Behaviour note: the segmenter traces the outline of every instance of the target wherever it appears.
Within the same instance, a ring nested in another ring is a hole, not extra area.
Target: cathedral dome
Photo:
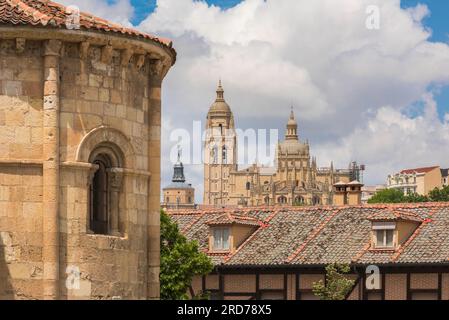
[[[280,152],[283,154],[287,154],[285,153],[292,154],[307,154],[307,145],[298,141],[299,140],[285,140],[279,144]]]
[[[231,110],[229,106],[226,102],[222,101],[215,101],[211,106],[209,112],[231,112]]]
[[[217,96],[215,101],[211,106],[209,110],[209,113],[230,113],[231,111],[229,105],[225,102],[224,97],[224,91],[222,87],[221,81],[220,79],[219,84],[216,92]]]

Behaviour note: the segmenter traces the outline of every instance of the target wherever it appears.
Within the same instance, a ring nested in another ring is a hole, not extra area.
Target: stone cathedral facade
[[[216,100],[211,106],[207,114],[206,131],[206,138],[204,152],[204,205],[224,206],[297,205],[307,205],[332,204],[333,198],[333,186],[336,182],[347,183],[352,179],[350,170],[341,169],[335,170],[332,163],[328,167],[318,169],[316,159],[311,156],[308,142],[301,141],[298,135],[298,125],[292,109],[286,125],[285,139],[277,145],[274,167],[263,167],[255,164],[249,167],[241,169],[237,164],[237,139],[233,112],[224,99],[224,91],[220,81],[218,88]]]
[[[177,57],[170,41],[120,26],[47,0],[0,0],[0,299],[157,299],[159,295],[160,243],[160,171],[161,93],[162,81]]]

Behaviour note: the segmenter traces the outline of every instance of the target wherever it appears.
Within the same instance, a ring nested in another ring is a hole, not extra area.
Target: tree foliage
[[[404,195],[403,192],[397,189],[385,189],[377,192],[372,198],[368,200],[368,203],[407,203],[430,202],[442,202],[449,201],[449,187],[447,186],[440,189],[436,188],[433,190],[426,196],[415,193]]]
[[[433,190],[429,192],[429,196],[430,201],[439,202],[445,202],[449,201],[449,186],[446,186],[440,189],[436,188]]]
[[[353,287],[354,287],[355,281],[347,278],[344,275],[350,272],[350,266],[346,264],[338,264],[337,263],[326,266],[326,279],[325,283],[321,280],[313,284],[313,293],[317,296],[322,300],[345,300],[346,296],[350,293]]]
[[[168,215],[161,211],[161,269],[160,273],[161,299],[166,300],[181,300],[190,298],[187,293],[191,287],[192,280],[195,275],[206,275],[212,271],[213,265],[209,257],[205,254],[199,251],[199,247],[197,241],[188,241],[179,231],[177,224],[172,221]],[[200,293],[201,297],[204,297],[204,293]]]
[[[397,189],[385,189],[377,192],[376,192],[372,198],[368,200],[368,203],[400,203],[404,202],[404,196],[403,192]]]

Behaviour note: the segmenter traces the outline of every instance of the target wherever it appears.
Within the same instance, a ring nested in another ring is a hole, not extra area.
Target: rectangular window
[[[214,230],[214,250],[229,250],[230,246],[229,241],[229,228],[217,228],[215,229]]]
[[[383,229],[385,230],[376,230],[376,247],[381,248],[392,248],[394,243],[393,244],[394,230],[389,229],[387,230]]]

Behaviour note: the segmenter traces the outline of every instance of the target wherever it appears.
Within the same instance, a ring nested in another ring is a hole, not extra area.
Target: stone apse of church
[[[224,99],[224,91],[220,80],[215,101],[211,106],[207,114],[206,131],[206,138],[204,152],[204,205],[235,205],[248,206],[271,205],[307,205],[332,204],[333,194],[333,184],[338,181],[349,182],[350,178],[350,170],[335,170],[332,163],[330,167],[318,168],[316,159],[310,155],[310,148],[308,142],[302,142],[298,135],[298,125],[292,110],[286,126],[285,139],[276,146],[275,167],[265,167],[254,164],[241,170],[237,164],[237,139],[233,112]]]
[[[134,299],[159,298],[160,216],[160,157],[161,89],[162,80],[176,59],[176,53],[169,42],[127,29],[100,32],[86,28],[71,31],[65,28],[35,27],[27,24],[11,25],[3,19],[0,28],[0,293],[0,299],[109,299],[113,298]],[[64,17],[65,8],[55,5]],[[20,10],[9,8],[12,14],[20,14]],[[70,276],[79,277],[71,283]]]

